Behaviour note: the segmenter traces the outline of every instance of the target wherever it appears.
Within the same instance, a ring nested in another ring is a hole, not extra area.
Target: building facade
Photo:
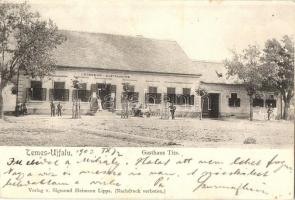
[[[199,76],[174,74],[142,73],[118,71],[87,69],[65,68],[59,67],[55,74],[49,77],[42,79],[33,79],[23,76],[19,84],[19,102],[26,102],[30,113],[50,113],[50,102],[60,102],[67,113],[71,112],[74,99],[78,97],[81,109],[84,113],[88,111],[90,98],[94,94],[99,96],[102,102],[102,108],[105,110],[120,110],[122,101],[123,95],[127,95],[131,102],[135,103],[139,103],[143,106],[149,106],[153,112],[160,112],[162,104],[166,100],[175,104],[178,111],[194,112],[197,110],[195,102],[195,97],[194,92],[198,86],[198,82]],[[73,88],[73,80],[78,80],[82,88],[77,89]],[[123,85],[128,82],[130,90],[124,93]]]
[[[40,79],[34,79],[20,75],[18,86],[18,102],[26,102],[29,113],[50,113],[50,101],[62,103],[65,113],[71,113],[74,100],[79,99],[79,104],[83,114],[89,110],[89,101],[93,95],[98,96],[102,102],[102,109],[106,110],[119,111],[121,108],[123,96],[127,96],[131,103],[138,104],[145,108],[148,106],[154,114],[159,114],[164,103],[169,102],[173,102],[177,108],[177,114],[182,115],[193,115],[197,113],[198,99],[195,95],[196,88],[198,88],[200,75],[194,67],[192,62],[185,54],[176,42],[172,41],[150,39],[146,38],[94,33],[88,33],[67,31],[63,31],[68,40],[54,51],[54,56],[57,62],[55,72],[50,76]],[[77,89],[73,87],[73,81],[79,81],[80,88]],[[123,90],[125,83],[129,85],[128,91]]]
[[[70,114],[77,98],[82,112],[87,113],[90,109],[90,98],[96,96],[100,98],[102,103],[102,109],[112,111],[121,111],[123,99],[128,98],[133,106],[140,104],[144,108],[149,108],[154,115],[158,115],[168,106],[168,102],[172,102],[176,107],[176,115],[193,117],[199,115],[201,108],[201,101],[194,91],[200,87],[206,89],[210,95],[204,99],[203,110],[203,117],[209,117],[214,118],[226,116],[249,117],[249,98],[242,84],[234,78],[226,78],[226,70],[222,62],[192,61],[175,41],[152,39],[148,38],[96,33],[92,33],[68,31],[61,31],[68,39],[53,52],[53,56],[56,60],[56,70],[52,75],[41,79],[33,79],[25,76],[20,73],[17,98],[12,101],[26,102],[29,113],[38,114],[50,114],[50,102],[61,103],[65,113]],[[273,93],[262,92],[254,97],[254,118],[265,118],[267,111],[267,107],[272,106],[276,118],[282,114],[282,100]],[[73,87],[75,81],[79,82],[79,88]],[[127,83],[128,91],[123,90]]]
[[[248,118],[250,111],[250,100],[244,87],[242,83],[237,79],[233,77],[227,77],[227,71],[223,64],[218,62],[194,61],[195,67],[199,69],[202,76],[200,79],[200,86],[205,89],[209,94],[207,98],[205,99],[203,109],[203,115],[209,117],[224,117],[231,116],[243,118]],[[280,118],[282,114],[282,101],[280,97],[273,92],[265,92],[261,91],[254,97],[253,106],[254,119],[267,119],[267,110],[270,105],[273,110],[273,118]]]

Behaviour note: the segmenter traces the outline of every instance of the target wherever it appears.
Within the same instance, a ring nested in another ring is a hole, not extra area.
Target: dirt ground
[[[0,121],[0,145],[8,145],[25,146],[29,145],[40,146],[126,146],[130,147],[143,146],[150,146],[161,147],[165,146],[188,147],[232,147],[234,146],[246,148],[270,146],[273,147],[290,147],[294,142],[294,127],[293,122],[287,121],[255,121],[251,122],[245,119],[222,119],[218,120],[206,119],[201,120],[197,119],[181,118],[174,120],[162,120],[157,117],[145,118],[138,118],[132,117],[128,119],[122,119],[118,116],[110,114],[102,114],[98,113],[97,116],[84,116],[80,119],[71,119],[71,116],[53,117],[42,115],[33,115],[18,117],[10,116],[6,116],[4,121]],[[249,137],[255,139],[255,144],[244,144],[245,139]]]

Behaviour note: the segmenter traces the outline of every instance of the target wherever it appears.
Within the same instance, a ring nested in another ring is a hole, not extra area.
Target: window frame
[[[234,92],[231,92],[231,95],[229,99],[228,97],[228,106],[231,107],[235,108],[240,107],[241,101],[239,97],[238,99],[238,93]],[[232,98],[235,96],[236,96],[236,98]]]
[[[42,81],[36,80],[31,80],[30,83],[30,88],[27,88],[27,100],[32,101],[46,101],[46,97],[47,89],[42,87],[43,85]],[[39,95],[36,95],[35,91],[37,91],[37,94]]]

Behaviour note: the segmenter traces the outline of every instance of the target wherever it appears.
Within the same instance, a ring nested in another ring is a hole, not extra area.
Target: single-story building
[[[181,48],[175,41],[164,40],[145,38],[141,36],[126,36],[109,34],[68,31],[61,31],[68,39],[54,51],[54,57],[56,60],[56,70],[52,76],[41,79],[34,79],[20,75],[18,86],[18,98],[19,102],[26,102],[29,113],[50,113],[50,102],[61,103],[66,113],[70,113],[73,105],[73,99],[79,97],[81,110],[85,113],[89,108],[89,99],[93,95],[99,96],[102,102],[102,108],[108,110],[121,110],[122,95],[127,95],[132,101],[141,103],[144,106],[148,105],[155,113],[159,113],[166,99],[176,105],[178,114],[182,112],[193,114],[196,113],[198,104],[196,99],[195,90],[199,86],[201,74]],[[73,86],[73,80],[79,81],[81,88],[77,90]],[[123,83],[129,83],[129,89],[127,92],[123,90]]]
[[[203,112],[203,116],[214,117],[234,116],[239,117],[249,117],[250,107],[249,97],[241,81],[238,80],[232,77],[227,77],[227,70],[222,62],[194,61],[193,61],[195,66],[196,66],[202,75],[200,79],[200,84],[202,88],[206,89],[209,94],[204,103]],[[282,105],[281,98],[273,92],[259,92],[255,97],[253,101],[253,106],[254,118],[260,119],[267,118],[267,107],[271,105],[273,108],[273,112],[276,118],[279,118],[281,115]]]

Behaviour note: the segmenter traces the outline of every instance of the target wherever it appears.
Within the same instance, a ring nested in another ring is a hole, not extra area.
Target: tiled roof
[[[227,70],[222,62],[218,62],[202,61],[193,61],[193,62],[195,66],[199,71],[202,75],[200,79],[200,81],[205,82],[203,83],[208,83],[227,84],[237,84],[242,83],[236,79],[237,78],[231,77],[227,78]]]
[[[123,70],[145,72],[176,73],[181,74],[192,74],[199,75],[199,70],[194,65],[181,48],[175,41],[160,40],[134,36],[126,36],[109,34],[68,31],[61,31],[68,39],[54,51],[54,55],[57,61],[57,66],[62,66],[86,68],[94,68],[116,70]]]

